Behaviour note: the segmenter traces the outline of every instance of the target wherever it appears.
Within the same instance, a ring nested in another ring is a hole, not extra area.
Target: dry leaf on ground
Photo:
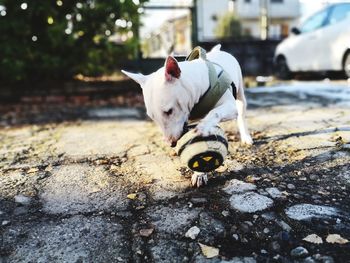
[[[312,243],[317,244],[322,244],[323,242],[322,238],[315,234],[311,234],[307,236],[302,240]]]
[[[345,239],[338,234],[331,234],[327,236],[326,240],[329,244],[330,243],[345,244],[349,242],[349,240]]]
[[[219,255],[219,249],[214,247],[209,246],[199,243],[201,250],[203,254],[206,258],[212,258]]]

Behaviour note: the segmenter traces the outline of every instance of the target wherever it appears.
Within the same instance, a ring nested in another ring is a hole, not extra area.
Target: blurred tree
[[[0,41],[1,45],[0,56],[0,81],[11,82],[24,80],[57,79],[65,79],[70,78],[79,73],[86,75],[97,75],[108,72],[115,68],[118,61],[135,56],[138,43],[138,33],[140,6],[148,0],[47,0],[43,1],[33,0],[0,0]],[[109,40],[110,38],[117,39],[118,44]]]
[[[216,37],[221,38],[227,38],[231,37],[237,39],[242,37],[242,33],[241,24],[238,18],[231,12],[227,12],[227,13],[219,17],[218,25],[217,26],[214,33],[215,33]]]

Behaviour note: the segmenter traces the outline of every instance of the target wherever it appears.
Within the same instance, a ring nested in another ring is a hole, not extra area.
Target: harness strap
[[[191,111],[189,119],[196,119],[204,117],[216,104],[227,90],[228,88],[232,93],[236,99],[236,88],[230,77],[227,72],[223,70],[221,66],[215,63],[209,61],[206,57],[206,51],[198,46],[187,56],[186,60],[189,61],[196,59],[201,58],[205,61],[208,68],[210,85],[206,92],[202,96],[199,101],[195,105]],[[214,64],[220,67],[221,69],[218,75],[215,69]]]

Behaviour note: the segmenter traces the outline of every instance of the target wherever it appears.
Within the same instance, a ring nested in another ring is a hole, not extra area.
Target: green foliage
[[[218,24],[215,30],[215,35],[219,38],[227,38],[231,37],[237,39],[242,37],[242,33],[241,24],[237,17],[236,18],[232,12],[227,12],[226,14],[222,15],[219,19]]]
[[[76,74],[81,73],[87,75],[97,75],[109,72],[115,68],[117,64],[136,53],[135,48],[138,42],[137,33],[139,22],[139,6],[147,0],[134,1],[130,0],[47,0],[43,1],[33,0],[0,0],[0,41],[1,45],[0,56],[0,81],[5,82],[13,82],[27,80],[51,79],[62,80],[70,78]],[[124,42],[117,44],[108,40],[112,36],[116,34],[124,35]]]

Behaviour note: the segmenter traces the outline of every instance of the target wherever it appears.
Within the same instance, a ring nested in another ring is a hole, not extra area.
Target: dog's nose
[[[172,147],[175,147],[177,144],[177,140],[173,137],[164,137],[164,141],[169,145]]]

